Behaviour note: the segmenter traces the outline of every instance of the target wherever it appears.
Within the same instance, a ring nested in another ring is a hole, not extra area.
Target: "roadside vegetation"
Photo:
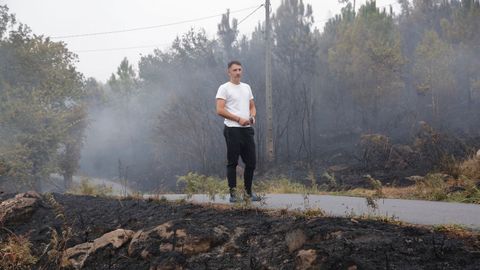
[[[461,162],[457,162],[450,168],[457,173],[457,177],[444,173],[436,172],[428,174],[424,176],[415,176],[409,177],[415,184],[404,187],[384,186],[381,181],[369,175],[364,176],[370,184],[370,188],[346,188],[337,184],[334,174],[324,173],[323,178],[327,180],[323,184],[317,185],[300,183],[291,179],[284,177],[254,181],[254,191],[265,194],[287,194],[291,193],[309,195],[309,194],[338,195],[361,197],[365,197],[368,204],[375,208],[375,201],[380,198],[415,199],[438,201],[445,201],[480,204],[480,157],[475,156]],[[207,194],[211,199],[215,199],[215,196],[226,196],[228,193],[228,184],[226,180],[211,176],[207,176],[191,172],[184,176],[180,176],[177,182],[179,191],[190,196],[194,194]],[[243,191],[243,179],[237,179],[238,189]]]
[[[113,191],[112,187],[109,186],[104,184],[100,185],[95,184],[91,182],[88,178],[84,177],[85,178],[82,178],[80,183],[73,183],[72,186],[67,192],[72,194],[79,195],[101,196],[106,196],[113,195]]]
[[[341,186],[333,173],[325,172],[322,176],[322,183],[318,185],[311,173],[303,183],[283,176],[268,179],[254,180],[254,191],[261,195],[268,194],[302,194],[306,196],[311,195],[338,195],[360,197],[366,198],[368,205],[375,209],[377,200],[381,198],[414,199],[437,201],[444,201],[480,204],[480,157],[473,156],[463,162],[455,162],[448,167],[450,171],[433,172],[423,176],[414,176],[408,177],[415,184],[402,187],[389,186],[383,185],[381,181],[369,175],[364,175],[369,187],[354,188]],[[203,175],[195,172],[191,172],[177,178],[177,192],[187,194],[188,198],[195,194],[206,194],[212,200],[219,198],[226,198],[229,193],[227,180],[214,176]],[[96,185],[84,177],[79,184],[73,184],[68,193],[79,195],[104,196],[114,196],[112,187],[104,185]],[[243,180],[239,177],[237,181],[237,195],[243,198]],[[144,197],[140,192],[128,196],[139,198]]]

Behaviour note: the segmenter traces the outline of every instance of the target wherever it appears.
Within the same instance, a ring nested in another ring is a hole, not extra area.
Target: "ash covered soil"
[[[11,233],[27,236],[32,245],[34,255],[39,259],[32,269],[217,269],[443,269],[480,269],[480,237],[476,232],[456,233],[425,227],[387,223],[378,221],[350,218],[314,217],[286,212],[238,208],[227,206],[216,206],[154,200],[124,199],[56,194],[50,195],[18,194],[17,198],[1,199],[0,218],[4,228],[0,234],[3,243]],[[10,211],[16,207],[15,214]]]

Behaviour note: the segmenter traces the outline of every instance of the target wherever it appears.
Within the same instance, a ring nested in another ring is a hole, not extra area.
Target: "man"
[[[256,164],[256,155],[254,137],[254,130],[252,126],[255,122],[256,110],[251,89],[249,85],[241,82],[242,72],[242,64],[238,61],[231,61],[228,65],[227,72],[230,78],[229,82],[221,85],[217,91],[216,100],[216,106],[217,114],[225,118],[224,136],[226,141],[227,149],[227,177],[230,190],[230,202],[237,202],[236,189],[236,168],[238,164],[239,155],[245,164],[244,177],[245,190],[248,197],[253,201],[260,201],[259,197],[252,192],[252,187],[253,175]]]

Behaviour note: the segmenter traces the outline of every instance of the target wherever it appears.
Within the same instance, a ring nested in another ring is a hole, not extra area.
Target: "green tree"
[[[314,21],[312,7],[304,4],[302,0],[283,0],[273,19],[273,28],[275,43],[273,50],[276,58],[276,80],[278,84],[273,86],[279,95],[273,97],[275,106],[275,114],[279,119],[274,121],[277,125],[276,139],[277,145],[284,144],[286,148],[286,157],[288,161],[292,150],[299,155],[305,155],[308,160],[312,160],[312,114],[315,101],[312,94],[312,82],[315,71],[315,61],[319,49],[312,29]],[[283,154],[278,148],[275,153]],[[301,137],[295,136],[299,130]]]
[[[472,128],[476,125],[480,112],[477,105],[480,101],[479,96],[478,86],[480,82],[480,63],[479,59],[480,51],[480,33],[478,30],[480,27],[480,1],[476,0],[462,0],[457,8],[453,11],[450,19],[445,18],[441,20],[442,31],[444,40],[452,45],[452,49],[454,50],[453,69],[456,85],[461,96],[465,99],[468,106],[468,110],[463,110],[467,115],[459,115],[464,121],[469,118]]]
[[[136,93],[138,86],[138,82],[136,78],[136,74],[132,66],[129,62],[127,58],[124,58],[117,69],[116,75],[112,74],[108,82],[111,89],[117,96],[125,97],[127,99]]]
[[[374,0],[360,7],[359,11],[353,22],[344,24],[334,48],[329,51],[329,64],[332,70],[344,81],[351,92],[357,109],[360,113],[363,127],[367,129],[380,129],[380,112],[390,107],[386,101],[398,95],[403,86],[400,79],[400,73],[403,63],[403,59],[400,48],[400,40],[392,15],[378,9]]]
[[[59,172],[58,153],[61,143],[66,141],[69,136],[69,131],[75,124],[68,116],[82,107],[83,87],[83,76],[75,70],[74,63],[77,57],[67,50],[64,44],[60,42],[53,42],[46,38],[32,34],[27,26],[20,24],[15,28],[13,17],[4,15],[9,11],[3,7],[0,25],[8,25],[11,31],[0,40],[0,123],[1,135],[0,159],[8,169],[0,176],[3,181],[7,181],[16,186],[29,185],[37,190],[41,189],[41,181],[48,177],[51,172]],[[82,128],[77,132],[83,132]]]
[[[198,32],[191,30],[175,40],[170,51],[163,54],[158,54],[157,63],[158,72],[169,74],[168,85],[165,81],[161,88],[166,89],[171,88],[172,92],[163,96],[171,102],[158,112],[158,116],[156,124],[154,142],[158,153],[173,152],[184,161],[188,169],[206,173],[213,170],[219,162],[214,151],[218,149],[222,131],[211,128],[218,119],[214,112],[214,105],[212,101],[219,84],[220,76],[224,76],[226,68],[219,68],[216,60],[215,41],[209,40],[203,30]],[[169,61],[170,65],[166,68],[164,61]]]
[[[356,124],[352,120],[352,105],[351,101],[352,91],[347,85],[347,83],[344,79],[344,74],[339,70],[333,68],[329,61],[329,57],[330,51],[334,49],[343,30],[346,27],[354,20],[354,13],[351,5],[349,4],[342,9],[340,16],[338,15],[326,22],[322,34],[318,37],[319,51],[316,67],[317,72],[316,77],[316,86],[318,90],[316,94],[318,99],[321,103],[316,114],[317,118],[323,117],[321,122],[326,123],[323,128],[323,133],[326,130],[332,130],[334,133],[349,130]],[[346,55],[339,55],[336,57],[345,56]],[[332,127],[328,127],[331,122]]]
[[[233,19],[230,25],[230,11],[227,9],[227,13],[222,15],[221,21],[218,25],[218,29],[217,34],[220,40],[220,42],[225,54],[224,57],[226,59],[232,59],[237,53],[234,52],[235,48],[233,44],[236,40],[238,35],[238,19]]]
[[[430,101],[427,106],[431,108],[432,119],[435,125],[439,126],[441,123],[441,119],[447,115],[449,111],[449,104],[453,104],[456,99],[454,76],[450,67],[453,62],[453,51],[450,45],[442,41],[435,31],[429,31],[425,33],[423,40],[418,45],[415,52],[415,64],[414,68],[418,93],[429,97]]]
[[[61,141],[57,152],[59,155],[58,159],[60,171],[64,178],[64,184],[65,190],[69,190],[72,186],[74,173],[78,170],[84,138],[84,131],[87,125],[87,116],[86,105],[82,106],[76,106],[67,114],[65,114],[65,121],[70,124],[66,129],[66,135]]]

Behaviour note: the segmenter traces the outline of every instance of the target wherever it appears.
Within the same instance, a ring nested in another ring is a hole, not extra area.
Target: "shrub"
[[[361,150],[362,148],[362,160],[366,169],[384,168],[389,156],[390,150],[392,146],[388,137],[384,135],[380,134],[365,134],[361,136],[360,145]]]
[[[287,178],[283,177],[282,178],[269,180],[261,181],[256,184],[256,190],[268,193],[311,193],[307,191],[311,191],[306,186],[302,184],[297,182],[293,182]]]
[[[17,236],[12,234],[8,237],[4,243],[0,243],[0,269],[11,270],[15,270],[32,269],[32,266],[39,260],[34,256],[32,254],[31,247],[32,245],[26,236]]]
[[[91,181],[87,178],[82,178],[80,184],[74,184],[71,189],[70,189],[66,192],[78,195],[102,196],[106,196],[111,195],[113,194],[113,190],[111,186],[101,185],[96,185],[90,182]]]
[[[324,172],[325,173],[321,176],[327,180],[327,184],[328,188],[333,189],[334,189],[338,188],[338,184],[334,173]]]
[[[416,197],[429,200],[437,200],[435,201],[446,200],[448,197],[448,185],[445,180],[446,175],[437,173],[433,174],[428,174],[423,178],[416,180],[415,187],[415,193]]]
[[[480,180],[480,157],[473,157],[461,163],[459,167],[460,169],[460,174],[470,179],[479,180]]]
[[[202,175],[193,172],[189,172],[188,174],[183,176],[179,176],[177,180],[177,184],[183,192],[185,192],[190,199],[193,194],[202,193],[206,193],[210,199],[215,200],[215,195],[225,196],[229,191],[228,184],[226,180],[222,180],[216,177]]]
[[[439,165],[439,170],[443,172],[454,177],[454,178],[458,178],[462,173],[461,172],[460,164],[459,163],[453,155],[444,155],[440,158]]]

